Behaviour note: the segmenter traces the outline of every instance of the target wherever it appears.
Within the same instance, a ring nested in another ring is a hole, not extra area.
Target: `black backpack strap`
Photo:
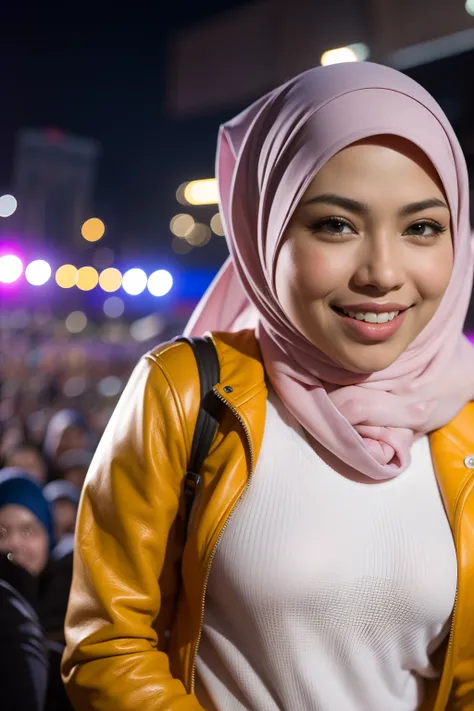
[[[188,343],[192,348],[197,364],[200,381],[200,405],[192,445],[190,459],[184,481],[184,492],[186,511],[186,536],[193,504],[199,486],[201,482],[201,470],[207,456],[219,423],[206,406],[206,398],[220,379],[220,370],[218,356],[212,340],[208,338],[195,338],[181,337],[175,340]]]

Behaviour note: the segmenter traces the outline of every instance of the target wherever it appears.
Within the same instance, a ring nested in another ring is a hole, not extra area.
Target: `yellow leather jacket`
[[[103,437],[90,469],[82,499],[77,529],[74,576],[66,625],[67,645],[63,661],[63,676],[76,711],[204,711],[194,695],[195,663],[202,628],[206,587],[214,554],[233,509],[247,487],[258,459],[264,431],[267,390],[257,342],[252,330],[233,334],[213,334],[219,357],[222,381],[214,388],[224,412],[206,463],[200,495],[196,501],[184,550],[182,482],[189,456],[199,404],[199,386],[197,369],[191,349],[184,343],[168,343],[140,360]],[[424,708],[434,711],[474,711],[474,403],[470,404],[447,426],[431,435],[431,449],[437,477],[456,545],[459,571],[456,602],[441,682],[436,681]]]

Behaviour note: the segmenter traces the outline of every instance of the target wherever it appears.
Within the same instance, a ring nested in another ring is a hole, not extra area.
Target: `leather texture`
[[[203,470],[201,490],[194,504],[187,540],[183,551],[185,511],[182,489],[200,401],[196,361],[188,344],[174,342],[161,346],[140,360],[100,443],[89,471],[81,501],[76,537],[74,573],[66,626],[67,645],[63,659],[63,678],[76,711],[203,711],[194,694],[194,663],[201,634],[206,586],[216,548],[232,510],[248,484],[260,452],[265,424],[267,389],[258,344],[252,330],[231,334],[211,334],[220,362],[220,382],[214,390],[221,407],[220,423]],[[470,403],[450,424],[429,436],[435,470],[456,546],[458,562],[458,592],[449,642],[446,647],[442,680],[431,683],[422,711],[474,711],[474,472],[466,458],[474,454],[474,403]]]

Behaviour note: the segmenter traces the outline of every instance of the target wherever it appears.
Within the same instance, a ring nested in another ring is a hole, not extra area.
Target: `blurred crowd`
[[[2,710],[7,711],[69,711],[70,707],[60,677],[60,661],[64,645],[63,627],[72,575],[73,539],[76,515],[82,486],[96,446],[133,367],[145,347],[126,338],[109,338],[105,333],[71,337],[52,318],[21,324],[17,318],[11,323],[2,322],[0,332],[0,645],[2,660]]]

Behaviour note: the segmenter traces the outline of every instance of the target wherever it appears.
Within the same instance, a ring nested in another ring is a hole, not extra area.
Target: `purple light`
[[[21,276],[23,272],[23,265],[20,259],[14,255],[8,254],[0,257],[0,283],[11,284],[18,280]]]
[[[45,284],[50,279],[52,270],[49,264],[44,260],[40,259],[33,261],[26,267],[25,274],[26,279],[32,286],[40,286]]]

